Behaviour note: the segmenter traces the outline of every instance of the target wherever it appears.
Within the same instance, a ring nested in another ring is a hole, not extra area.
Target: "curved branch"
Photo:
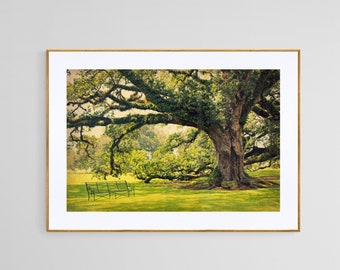
[[[159,91],[156,91],[149,86],[141,79],[131,70],[119,70],[120,73],[127,78],[130,82],[134,84],[140,92],[143,92],[147,99],[151,101],[154,105],[159,107],[158,110],[162,112],[171,112],[172,108],[169,105],[169,101],[166,97],[159,93]]]
[[[67,128],[79,127],[83,127],[85,126],[89,127],[102,126],[106,126],[113,123],[113,119],[107,118],[109,117],[99,116],[85,116],[87,117],[77,118],[68,118],[67,121]]]
[[[255,147],[246,153],[245,153],[244,157],[245,159],[250,157],[253,156],[257,156],[270,151],[269,150],[268,148],[260,148],[255,146]]]
[[[126,111],[130,109],[132,109],[149,110],[158,111],[158,107],[151,103],[146,101],[138,100],[138,99],[132,102],[131,100],[122,99],[118,98],[111,94],[107,96],[110,99],[114,102],[118,104],[117,105],[113,105],[108,108],[108,110],[113,110],[111,109],[122,111]]]
[[[245,158],[244,165],[248,165],[261,162],[267,161],[279,157],[280,153],[279,149],[275,148],[264,148],[254,147],[251,151],[247,152],[244,157]]]
[[[94,159],[90,153],[89,151],[89,147],[95,148],[93,147],[95,147],[94,143],[93,143],[87,139],[83,133],[83,128],[81,125],[80,130],[78,130],[78,127],[74,128],[70,133],[70,137],[72,142],[81,143],[85,144],[85,146],[84,150],[87,156],[93,160]],[[74,136],[75,131],[76,132],[79,132],[79,137]]]
[[[265,154],[265,155],[250,159],[244,161],[244,165],[249,165],[253,164],[267,161],[278,158],[278,156],[273,154]]]
[[[280,111],[270,102],[265,98],[264,99],[263,97],[259,103],[259,105],[269,114],[267,115],[271,117],[271,119],[278,121],[280,120]]]
[[[267,112],[259,106],[255,105],[252,109],[252,111],[256,113],[258,115],[264,118],[268,118],[270,116],[268,112]]]
[[[140,128],[145,124],[141,123],[138,123],[131,127],[130,127],[123,132],[119,137],[115,138],[112,139],[112,143],[110,147],[110,174],[112,175],[116,165],[114,161],[114,149],[118,147],[123,138],[130,133]]]
[[[167,124],[171,123],[185,126],[198,127],[194,122],[187,121],[175,116],[171,116],[170,114],[156,114],[150,113],[152,114],[141,115],[137,114],[129,115],[125,117],[115,118],[111,118],[103,116],[86,116],[77,119],[73,118],[69,118],[67,122],[67,128],[86,126],[89,127],[102,126],[106,126],[112,124],[142,123],[143,125],[154,124],[161,124],[159,123]]]

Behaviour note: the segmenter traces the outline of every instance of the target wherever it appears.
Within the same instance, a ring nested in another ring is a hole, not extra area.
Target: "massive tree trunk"
[[[244,169],[244,151],[242,137],[242,129],[243,127],[240,122],[243,106],[246,100],[245,92],[242,88],[237,91],[232,102],[226,104],[226,121],[225,127],[218,124],[212,125],[207,131],[215,147],[217,155],[218,169],[221,177],[216,177],[213,184],[217,186],[222,186],[231,189],[238,189],[242,186],[249,185],[249,178]]]
[[[224,130],[218,126],[214,126],[208,131],[208,135],[209,135],[215,147],[217,156],[219,175],[213,179],[213,185],[218,186],[222,186],[229,189],[237,189],[245,185],[249,185],[249,179],[248,175],[244,172],[244,153],[240,126],[234,125],[235,126],[228,128],[230,129]]]

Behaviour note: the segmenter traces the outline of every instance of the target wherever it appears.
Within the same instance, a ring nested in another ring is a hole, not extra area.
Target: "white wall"
[[[337,0],[283,1],[260,0],[256,1],[180,0],[163,1],[157,0],[96,0],[60,0],[56,1],[32,0],[2,0],[0,4],[0,77],[1,153],[0,157],[1,185],[4,190],[0,190],[0,269],[102,269],[106,268],[133,269],[279,269],[338,269],[340,264],[336,256],[339,252],[339,177],[338,170],[340,145],[337,140],[339,132],[338,118],[340,41],[339,5]],[[184,48],[188,49],[301,48],[301,211],[301,233],[45,233],[45,118],[45,52],[47,48],[72,48],[149,49]]]

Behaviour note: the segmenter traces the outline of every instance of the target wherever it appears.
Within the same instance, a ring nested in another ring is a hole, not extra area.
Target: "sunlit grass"
[[[275,177],[279,178],[280,176],[280,170],[275,168],[264,168],[266,169],[262,169],[254,171],[246,171],[247,173],[248,174],[253,177]]]
[[[122,195],[116,198],[101,197],[97,197],[95,201],[92,199],[88,201],[87,194],[84,182],[97,181],[104,181],[93,177],[89,174],[83,173],[68,173],[67,200],[67,211],[118,211],[155,211],[159,212],[172,211],[188,211],[192,212],[201,211],[207,212],[214,211],[259,211],[280,211],[280,188],[266,188],[250,190],[237,190],[233,191],[225,190],[192,190],[180,188],[181,183],[166,181],[168,180],[153,180],[149,185],[128,175],[119,178],[134,184],[136,191],[136,195],[130,197]],[[279,182],[277,171],[262,171],[262,175],[269,176]],[[108,180],[118,180],[118,178],[109,177]],[[257,171],[258,176],[262,176]]]

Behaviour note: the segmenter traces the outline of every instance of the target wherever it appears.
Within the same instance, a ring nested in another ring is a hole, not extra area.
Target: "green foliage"
[[[279,166],[280,144],[280,121],[272,121],[266,118],[260,116],[253,112],[249,114],[247,123],[244,127],[243,132],[244,148],[245,152],[246,162],[249,168],[255,169],[263,168],[261,167]]]
[[[216,165],[216,159],[213,146],[210,140],[206,134],[195,129],[189,129],[188,131],[181,133],[175,133],[169,136],[163,145],[162,145],[153,153],[152,158],[140,163],[136,168],[135,173],[138,178],[148,182],[152,179],[156,178],[160,178],[172,180],[177,179],[183,180],[188,179],[197,175],[205,175],[210,174],[213,169]]]
[[[182,132],[172,133],[168,137],[162,132],[162,128],[166,130],[166,126],[162,127],[158,126],[145,126],[130,133],[125,133],[127,127],[124,125],[115,126],[111,125],[106,128],[104,135],[98,139],[95,147],[90,147],[89,156],[84,150],[84,144],[74,144],[78,149],[76,154],[74,149],[69,151],[68,156],[73,163],[68,165],[70,169],[90,171],[98,178],[107,179],[108,175],[118,175],[124,173],[133,173],[140,179],[147,181],[156,178],[160,178],[172,180],[177,179],[188,179],[197,175],[209,175],[216,165],[215,150],[208,136],[204,132],[200,132],[193,128],[182,128]],[[113,157],[110,156],[112,143],[123,134],[125,134],[117,146],[113,148]],[[110,167],[111,157],[113,160],[113,172]]]

